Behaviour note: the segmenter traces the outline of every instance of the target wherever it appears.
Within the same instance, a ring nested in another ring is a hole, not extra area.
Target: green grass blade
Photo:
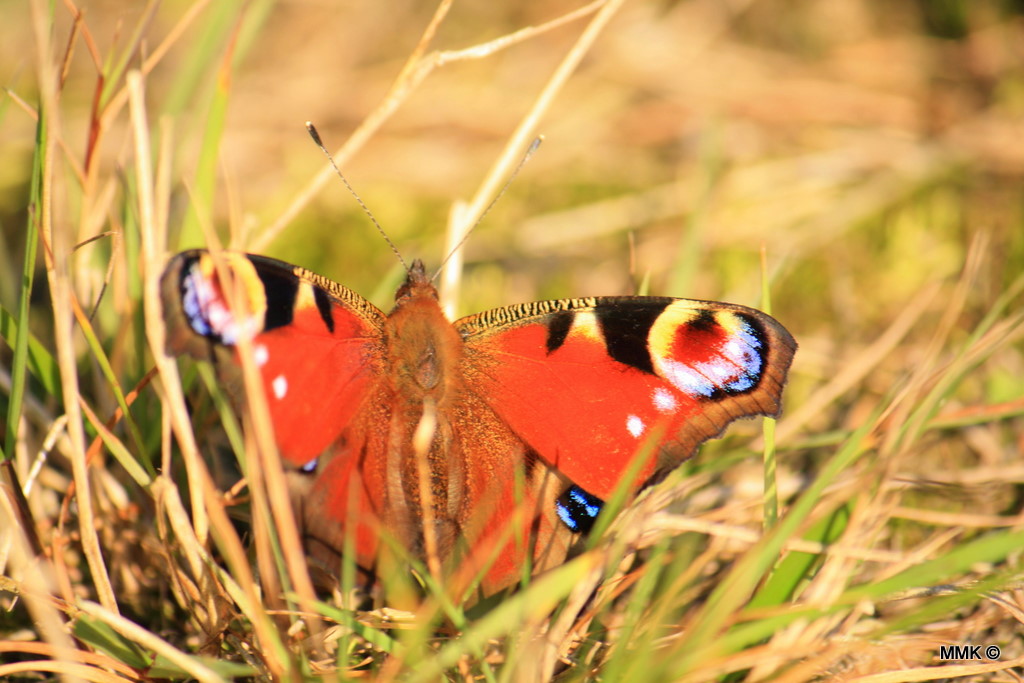
[[[36,132],[36,141],[32,167],[30,194],[30,206],[26,228],[25,255],[23,265],[17,319],[23,323],[13,328],[14,338],[13,346],[14,354],[11,375],[11,389],[8,407],[6,437],[1,458],[5,452],[8,457],[13,457],[14,449],[18,436],[25,391],[27,365],[29,349],[29,333],[30,303],[33,286],[36,253],[39,236],[39,208],[42,203],[42,157],[46,144],[47,132],[43,123],[45,119],[40,110]],[[58,387],[60,383],[54,373],[54,382]],[[56,373],[58,368],[54,365],[51,370]],[[59,391],[50,395],[60,395]],[[5,333],[5,338],[12,338]]]
[[[137,669],[144,670],[152,664],[152,658],[147,655],[142,648],[132,641],[119,633],[106,623],[87,614],[82,614],[74,621],[73,631],[76,638],[107,654],[116,660]]]
[[[1001,563],[1024,546],[1024,531],[1007,531],[988,533],[977,539],[957,545],[944,555],[918,564],[892,577],[853,588],[844,593],[842,600],[847,604],[853,604],[863,599],[878,600],[901,591],[947,583],[957,576],[968,572],[979,563]]]
[[[26,332],[27,342],[26,359],[23,366],[39,381],[47,395],[53,397],[55,401],[60,401],[62,394],[58,367],[56,361],[47,348],[30,332]],[[17,318],[0,306],[0,336],[14,348],[17,343],[17,337],[26,326],[18,324]],[[12,365],[16,370],[19,366],[17,359]]]
[[[799,584],[810,576],[813,569],[818,565],[820,558],[819,554],[796,551],[791,551],[779,562],[769,578],[748,604],[749,609],[778,605],[792,599]],[[849,521],[850,511],[848,505],[842,505],[831,514],[824,517],[812,526],[805,539],[819,543],[826,547],[840,538],[845,530]]]
[[[89,347],[122,413],[122,418],[135,450],[135,455],[133,459],[141,462],[148,475],[147,479],[151,479],[156,474],[153,464],[146,448],[138,426],[131,413],[123,391],[103,348],[90,322],[81,311],[76,302],[74,308],[77,320]]]

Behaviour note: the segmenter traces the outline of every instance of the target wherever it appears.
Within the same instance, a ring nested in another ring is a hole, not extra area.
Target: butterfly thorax
[[[452,382],[457,375],[462,356],[462,338],[445,316],[439,305],[437,291],[425,275],[422,263],[416,260],[405,283],[396,295],[396,305],[387,318],[384,337],[387,349],[389,376],[396,391],[402,399],[418,402],[428,398],[438,404],[443,401],[447,382]]]
[[[416,262],[396,299],[396,305],[387,318],[384,330],[388,402],[391,408],[386,463],[387,499],[385,521],[414,548],[421,543],[424,506],[432,508],[426,517],[434,519],[440,546],[450,546],[457,534],[464,502],[462,498],[464,467],[452,462],[450,425],[445,420],[459,393],[460,366],[463,356],[463,340],[441,310],[435,289],[426,278],[420,263]],[[429,493],[422,491],[422,474],[426,474]]]

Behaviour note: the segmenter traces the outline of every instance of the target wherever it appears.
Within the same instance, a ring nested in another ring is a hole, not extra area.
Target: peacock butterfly
[[[527,562],[535,573],[564,561],[624,476],[633,492],[673,468],[738,417],[776,414],[796,343],[784,327],[760,311],[733,304],[651,296],[590,297],[516,304],[449,322],[420,260],[413,263],[388,315],[348,288],[304,269],[262,256],[195,250],[173,256],[160,280],[169,351],[214,361],[224,382],[235,385],[239,377],[238,341],[245,336],[261,375],[278,447],[286,467],[294,507],[308,555],[336,573],[342,548],[352,548],[358,567],[372,576],[388,535],[420,558],[432,551],[449,573],[479,574],[484,595],[517,582]],[[245,306],[231,310],[228,292],[242,292]],[[643,462],[632,462],[644,452],[652,454]]]

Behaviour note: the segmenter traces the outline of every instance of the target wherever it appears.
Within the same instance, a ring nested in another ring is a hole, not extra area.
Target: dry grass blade
[[[60,368],[65,412],[68,417],[68,433],[73,451],[71,457],[76,488],[83,548],[101,603],[116,614],[118,608],[97,533],[90,484],[85,456],[86,448],[81,412],[78,403],[79,386],[73,344],[69,256],[70,236],[59,221],[55,225],[53,188],[55,168],[54,144],[61,138],[56,92],[57,80],[50,54],[51,48],[46,17],[47,13],[41,2],[32,2],[33,28],[36,36],[43,116],[40,122],[47,143],[43,150],[42,204],[38,206],[40,233],[47,265],[47,277],[52,294],[57,359]]]
[[[82,611],[110,626],[118,632],[147,649],[165,657],[197,680],[212,683],[225,680],[208,667],[157,636],[147,629],[117,614],[105,609],[98,604],[83,600],[78,606]]]
[[[239,347],[246,399],[247,434],[252,435],[245,454],[249,459],[248,476],[249,489],[254,499],[254,506],[261,512],[256,521],[272,522],[280,545],[289,584],[297,595],[301,609],[311,615],[317,613],[313,606],[316,596],[304,557],[302,542],[298,536],[295,515],[273,433],[269,410],[262,384],[262,378],[257,369],[250,340],[242,338]],[[270,544],[262,541],[258,548],[264,551],[260,564],[264,580],[269,580],[272,587],[276,582],[274,564],[266,553],[270,548]],[[244,310],[242,292],[236,290],[228,299],[234,310]],[[320,632],[319,620],[308,622],[308,627],[315,636]],[[257,534],[266,534],[271,525],[263,524],[255,527]]]
[[[146,330],[154,361],[163,380],[163,391],[168,394],[171,421],[186,462],[186,470],[190,477],[194,528],[201,543],[205,543],[208,532],[206,510],[201,497],[203,488],[199,477],[199,454],[185,409],[176,366],[165,354],[165,332],[159,314],[158,274],[163,269],[159,245],[165,243],[165,221],[160,219],[156,202],[155,190],[150,161],[150,140],[145,103],[144,82],[141,74],[133,72],[128,75],[128,85],[136,154],[138,162],[136,166],[142,241],[146,266],[145,292]]]
[[[1010,673],[1013,669],[1024,665],[1024,656],[1012,659],[989,664],[969,665],[948,665],[940,667],[928,667],[909,669],[899,672],[881,673],[855,677],[847,679],[859,683],[909,683],[919,681],[944,680],[964,678],[997,672],[1003,672]]]
[[[0,487],[0,526],[4,531],[0,536],[0,544],[3,548],[4,561],[3,570],[5,575],[15,577],[19,585],[18,596],[27,606],[38,629],[39,635],[52,649],[54,658],[66,662],[75,661],[77,656],[76,646],[66,631],[67,619],[51,598],[57,593],[52,567],[45,557],[36,556],[17,522],[18,516],[13,508],[10,494]],[[68,680],[78,680],[76,672],[68,672]]]
[[[451,254],[442,280],[441,293],[442,307],[451,314],[455,310],[462,267],[462,256],[457,250],[469,231],[479,220],[495,195],[537,133],[537,128],[541,119],[608,23],[620,8],[623,0],[605,0],[568,15],[574,19],[593,8],[597,10],[590,22],[554,71],[509,139],[505,147],[485,176],[475,195],[464,205],[456,204],[451,213],[446,236],[446,254]],[[517,41],[537,32],[512,35]]]

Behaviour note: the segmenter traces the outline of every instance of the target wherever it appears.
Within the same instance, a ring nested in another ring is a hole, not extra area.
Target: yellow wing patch
[[[669,305],[656,319],[651,327],[648,338],[648,346],[652,357],[657,365],[657,360],[671,356],[678,329],[693,322],[698,319],[706,308],[701,302],[685,300],[680,300]]]
[[[587,340],[600,344],[604,344],[603,334],[596,315],[592,312],[588,311],[580,311],[574,316],[571,328],[570,327],[569,337],[581,337]]]

